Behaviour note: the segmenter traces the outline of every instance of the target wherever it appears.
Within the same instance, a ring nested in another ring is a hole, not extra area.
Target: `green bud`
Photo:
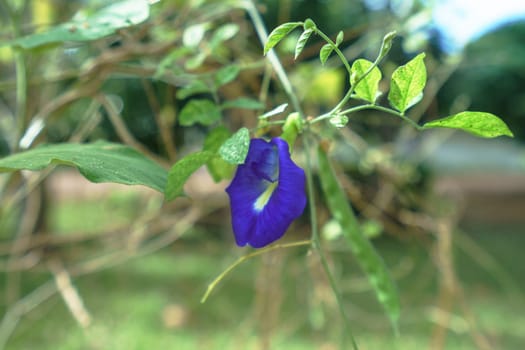
[[[348,117],[345,115],[339,115],[339,114],[329,119],[330,124],[335,127],[338,128],[342,128],[346,126],[348,122]]]
[[[288,144],[291,152],[296,139],[298,135],[302,132],[304,124],[304,120],[300,117],[299,113],[296,112],[289,114],[282,128],[283,132],[281,136]]]
[[[306,19],[303,26],[304,28],[304,30],[312,30],[316,29],[316,24],[309,18],[307,19]]]

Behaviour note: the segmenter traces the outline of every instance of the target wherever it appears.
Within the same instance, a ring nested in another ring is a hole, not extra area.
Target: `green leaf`
[[[278,114],[282,113],[287,107],[288,106],[287,102],[276,107],[269,111],[258,117],[260,119],[266,119]]]
[[[206,138],[204,142],[203,150],[213,153],[214,155],[206,164],[209,172],[216,183],[223,179],[230,179],[235,169],[234,165],[227,162],[218,155],[218,151],[223,143],[231,136],[231,132],[227,128],[220,126],[211,131]]]
[[[195,79],[188,84],[177,91],[176,96],[179,99],[185,99],[193,95],[212,92],[209,86],[203,81],[198,79]]]
[[[219,153],[222,158],[229,163],[234,164],[240,164],[244,163],[246,157],[249,149],[250,140],[249,133],[249,129],[242,127],[244,128],[239,129],[236,133],[226,140],[220,148]]]
[[[360,226],[348,201],[341,187],[338,182],[333,169],[326,154],[320,146],[318,152],[318,163],[321,186],[329,209],[335,220],[339,223],[343,230],[344,235],[349,244],[350,248],[374,289],[376,296],[385,309],[389,317],[394,328],[397,330],[397,323],[400,311],[399,299],[396,287],[391,278],[384,262],[371,243],[362,233]]]
[[[241,97],[236,99],[227,101],[223,103],[221,107],[224,108],[232,108],[247,109],[258,110],[264,108],[264,104],[257,100],[249,98]]]
[[[222,42],[223,42],[232,38],[238,33],[240,29],[238,24],[232,23],[228,23],[223,25],[216,29],[211,40],[213,46],[217,45]]]
[[[482,112],[465,111],[457,114],[440,119],[428,122],[423,125],[423,129],[436,128],[449,128],[462,130],[477,136],[487,138],[492,138],[500,136],[506,136],[513,137],[514,135],[503,120],[496,116],[490,113]]]
[[[371,72],[364,77],[355,87],[355,94],[360,98],[373,104],[376,100],[379,95],[378,92],[378,88],[379,82],[382,77],[381,72],[378,67],[374,67]],[[358,59],[353,62],[351,69],[353,75],[354,73],[358,78],[363,76],[374,63],[364,59]]]
[[[392,75],[390,90],[388,96],[391,106],[403,113],[409,108],[420,101],[426,82],[427,77],[424,62],[425,54],[421,53],[405,65],[397,68]]]
[[[182,109],[180,113],[179,119],[181,126],[190,126],[195,124],[210,125],[217,121],[221,118],[220,108],[211,101],[207,99],[193,99],[188,102]]]
[[[315,23],[312,19],[308,18],[304,21],[304,22],[303,26],[304,30],[314,30],[316,28],[316,24]]]
[[[236,65],[231,65],[223,67],[216,72],[215,77],[215,81],[217,86],[221,86],[226,84],[234,80],[238,75],[240,71],[240,68]]]
[[[0,159],[0,172],[7,172],[19,170],[27,170],[36,171],[41,170],[51,165],[63,165],[76,167],[83,176],[90,181],[95,183],[110,182],[131,185],[143,185],[162,192],[165,186],[167,173],[161,166],[132,148],[119,144],[99,141],[91,144],[74,144],[66,143],[45,145]]]
[[[184,195],[183,187],[189,177],[198,169],[205,164],[212,158],[213,154],[212,152],[204,151],[194,153],[190,154],[181,159],[173,165],[168,174],[168,176],[165,191],[165,197],[167,201],[169,201]]]
[[[329,56],[330,56],[334,49],[332,45],[330,44],[326,44],[324,45],[323,45],[320,51],[320,60],[323,65],[325,64]]]
[[[298,59],[297,58],[303,50],[306,43],[309,38],[313,32],[313,29],[306,29],[300,36],[298,40],[295,48],[295,52],[294,59]]]
[[[280,25],[273,30],[269,35],[263,51],[264,55],[271,49],[276,45],[290,32],[297,27],[303,24],[300,22],[289,22]]]
[[[36,33],[9,41],[2,44],[0,46],[5,45],[17,46],[27,49],[35,48],[41,46],[69,41],[78,42],[89,41],[99,39],[115,33],[117,30],[139,24],[145,21],[149,16],[149,8],[148,1],[144,0],[128,0],[115,3],[101,9],[92,15],[86,18],[80,18],[55,26],[44,32]]]

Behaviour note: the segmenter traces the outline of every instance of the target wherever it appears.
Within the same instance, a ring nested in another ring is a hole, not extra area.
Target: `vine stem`
[[[314,251],[318,254],[324,271],[328,278],[330,285],[335,296],[338,307],[346,329],[347,333],[343,332],[343,343],[344,345],[347,335],[350,339],[354,350],[358,348],[351,329],[350,322],[346,314],[342,300],[342,296],[340,292],[335,279],[330,269],[326,258],[320,244],[315,194],[313,180],[312,163],[311,159],[307,155],[306,160],[307,195],[310,208],[310,220],[312,228],[312,237],[311,244]],[[307,121],[298,99],[279,59],[272,48],[267,54],[267,56],[277,75],[293,107],[303,120]],[[268,40],[268,35],[263,21],[252,0],[243,1],[245,9],[250,16],[260,40],[263,45]],[[306,121],[305,128],[304,146],[307,154],[311,154],[312,146],[309,139],[311,137],[310,124]],[[335,51],[344,62],[346,61],[342,52],[338,49],[336,45],[332,42]],[[347,68],[350,73],[350,66],[346,63]],[[321,34],[331,41],[324,33]]]
[[[276,244],[253,252],[240,257],[233,263],[229,266],[209,284],[205,293],[199,302],[205,303],[211,293],[218,283],[229,273],[239,265],[245,261],[257,256],[261,255],[273,250],[280,249],[288,248],[300,246],[311,245],[313,241],[307,240],[303,240],[305,241],[300,241],[282,244]]]
[[[17,125],[15,143],[13,144],[15,149],[18,147],[18,142],[26,127],[26,115],[27,93],[27,72],[25,56],[23,49],[19,48],[12,48],[14,57],[16,76],[16,90],[15,94],[16,98],[16,121]],[[21,13],[12,9],[9,3],[4,0],[0,0],[0,6],[7,14],[10,20],[14,37],[18,37],[21,35],[20,24]]]
[[[424,130],[425,128],[403,114],[395,110],[385,107],[373,104],[364,104],[366,105],[361,105],[349,108],[338,113],[340,115],[345,115],[360,111],[369,109],[371,110],[375,110],[387,113],[398,117],[410,124],[413,127],[418,130]],[[312,124],[331,118],[333,115],[329,113],[320,116],[310,121],[310,124]]]

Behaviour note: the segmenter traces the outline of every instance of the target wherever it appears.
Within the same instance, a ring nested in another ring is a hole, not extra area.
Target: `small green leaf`
[[[313,32],[313,30],[311,29],[306,29],[301,35],[298,40],[295,48],[295,52],[294,59],[298,59],[297,58],[303,50],[306,43],[309,38]]]
[[[371,243],[362,233],[360,226],[348,201],[341,187],[338,182],[333,169],[326,154],[320,146],[318,152],[318,160],[319,174],[321,185],[328,207],[334,218],[339,224],[343,230],[343,233],[348,242],[350,248],[375,291],[376,296],[385,309],[389,317],[394,328],[397,330],[397,326],[400,310],[398,294],[395,285],[390,276],[384,262]]]
[[[226,140],[220,148],[219,153],[222,158],[229,163],[234,164],[240,164],[244,163],[246,157],[249,149],[250,140],[249,133],[249,129],[242,127],[244,128],[239,129],[236,133]]]
[[[110,182],[131,185],[142,185],[147,186],[160,192],[164,191],[167,173],[162,167],[132,148],[119,144],[99,141],[91,144],[74,144],[66,143],[45,145],[0,159],[0,172],[7,172],[19,170],[27,170],[36,171],[41,170],[51,165],[63,165],[76,167],[83,176],[90,181],[95,183]]]
[[[338,46],[343,42],[344,36],[344,32],[342,31],[340,31],[337,36],[336,39],[336,46]]]
[[[260,119],[266,119],[273,116],[282,113],[287,107],[288,106],[287,102],[276,107],[269,111],[258,117]]]
[[[176,162],[169,171],[165,191],[165,197],[167,201],[169,201],[184,195],[183,187],[189,177],[198,169],[205,164],[212,158],[213,154],[212,152],[204,151],[193,153],[188,155]]]
[[[239,25],[234,23],[228,23],[221,26],[216,30],[215,31],[211,40],[212,44],[213,45],[217,45],[220,43],[230,39],[234,37],[239,31]]]
[[[325,64],[329,56],[330,56],[334,49],[332,45],[330,44],[326,44],[324,45],[323,45],[320,51],[320,60],[323,65]]]
[[[304,22],[303,26],[304,30],[315,30],[316,26],[316,25],[312,19],[308,18],[304,21]]]
[[[224,142],[231,136],[231,132],[227,128],[220,126],[211,131],[206,138],[204,142],[203,150],[208,151],[214,154],[212,158],[206,163],[209,172],[216,183],[223,179],[230,179],[235,169],[235,166],[227,162],[218,155],[218,151]]]
[[[302,25],[302,22],[289,22],[280,25],[273,30],[269,35],[263,51],[264,55],[271,49],[276,45],[289,33],[294,29]]]
[[[242,97],[236,99],[227,101],[223,103],[221,107],[226,109],[227,108],[232,108],[247,109],[258,110],[264,108],[264,104],[263,104],[259,101],[254,99]]]
[[[222,68],[217,71],[215,75],[215,81],[217,86],[221,86],[226,84],[234,80],[238,75],[240,71],[240,68],[236,65],[230,65]]]
[[[339,114],[329,119],[330,124],[337,128],[341,128],[345,127],[348,123],[348,117],[345,115],[341,115]]]
[[[89,41],[99,39],[115,33],[117,30],[135,25],[144,22],[149,16],[149,6],[147,0],[127,0],[117,2],[103,8],[86,18],[77,19],[52,27],[48,30],[1,43],[0,46],[5,45],[18,46],[26,49],[30,49],[55,43],[60,43],[68,41],[77,42]]]
[[[421,53],[405,65],[397,68],[392,75],[390,90],[388,96],[391,106],[403,113],[416,103],[420,101],[426,82],[426,70],[424,62],[425,54]]]
[[[355,87],[355,94],[360,98],[373,104],[376,100],[378,96],[378,88],[379,82],[382,77],[381,72],[378,67],[374,67]],[[364,59],[356,59],[352,65],[351,70],[354,75],[358,78],[363,76],[374,63]]]
[[[506,136],[513,137],[513,134],[504,121],[498,117],[490,113],[482,112],[465,111],[457,114],[440,119],[428,122],[423,125],[423,129],[436,128],[449,128],[462,130],[477,136],[487,138],[492,138],[500,136]]]
[[[179,121],[182,126],[190,126],[195,124],[210,125],[219,120],[221,117],[220,109],[212,101],[205,99],[193,99],[188,102],[182,109],[179,117]]]
[[[193,95],[207,93],[211,92],[211,90],[209,86],[203,81],[199,79],[195,79],[189,83],[189,85],[183,87],[177,91],[176,96],[179,99],[185,99]]]

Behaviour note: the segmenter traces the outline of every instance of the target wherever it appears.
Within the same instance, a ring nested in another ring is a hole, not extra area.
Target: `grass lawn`
[[[163,250],[93,274],[77,278],[73,281],[94,321],[86,330],[79,327],[59,295],[55,295],[22,318],[7,345],[6,349],[102,349],[121,350],[144,349],[262,349],[263,339],[271,339],[271,349],[338,349],[343,332],[338,311],[326,282],[303,248],[291,249],[273,258],[255,258],[238,267],[221,282],[205,304],[199,303],[208,283],[241,254],[238,249],[220,241],[208,242],[192,239],[191,234]],[[437,273],[427,251],[421,247],[383,238],[374,242],[389,265],[397,281],[402,302],[402,311],[399,338],[394,335],[385,316],[348,251],[333,251],[330,257],[341,285],[354,336],[360,349],[428,349],[433,330],[443,317],[443,312],[435,307],[437,295]],[[457,274],[462,280],[468,306],[476,321],[478,330],[488,337],[494,349],[515,350],[525,349],[525,300],[522,292],[525,288],[525,267],[522,250],[525,245],[525,237],[518,227],[468,227],[469,233],[456,251]],[[64,234],[78,230],[86,220],[97,222],[90,230],[95,231],[106,225],[114,225],[132,218],[138,208],[133,205],[120,205],[130,199],[109,198],[107,202],[66,203],[52,209],[50,218],[55,231]],[[470,336],[471,330],[459,307],[454,307],[448,326],[446,349],[478,349]],[[23,273],[24,293],[29,292],[50,275]],[[463,247],[473,243],[489,257],[472,258]]]

